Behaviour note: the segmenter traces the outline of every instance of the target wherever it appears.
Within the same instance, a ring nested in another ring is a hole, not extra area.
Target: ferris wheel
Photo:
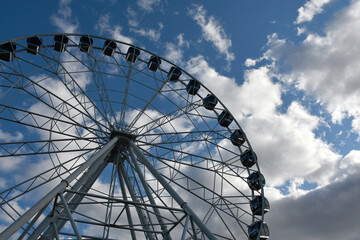
[[[223,103],[203,84],[180,67],[157,55],[139,47],[111,39],[88,35],[74,34],[42,34],[15,39],[0,43],[0,232],[0,239],[247,239],[269,239],[269,230],[263,217],[270,207],[263,190],[265,179],[260,171],[256,155],[243,130]]]

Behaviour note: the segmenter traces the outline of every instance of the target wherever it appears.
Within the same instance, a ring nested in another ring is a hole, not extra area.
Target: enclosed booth
[[[91,38],[87,35],[83,35],[80,39],[79,46],[80,51],[87,53],[89,53],[92,47],[93,43],[93,39]]]
[[[237,146],[241,146],[245,141],[245,137],[243,133],[240,129],[235,130],[232,134],[231,133],[230,139],[233,145]]]
[[[217,98],[213,95],[212,94],[208,94],[203,100],[203,105],[206,109],[210,110],[214,110],[214,109],[218,102]]]
[[[200,84],[197,80],[191,79],[193,80],[190,80],[186,87],[186,91],[190,94],[193,95],[197,94],[197,93],[200,88]]]
[[[136,62],[137,59],[140,54],[140,50],[134,47],[129,47],[127,52],[126,55],[126,59],[127,61],[132,63]]]
[[[261,200],[264,200],[264,214],[270,211],[270,206],[269,202],[265,197],[257,196],[251,200],[250,205],[251,211],[256,215],[262,215],[262,209],[263,201]]]
[[[267,225],[265,222],[257,221],[256,221],[248,227],[248,231],[249,237],[250,240],[255,240],[257,239],[262,240],[269,239],[269,235],[270,235],[268,226]],[[259,239],[258,237],[259,235]]]
[[[115,52],[117,45],[114,41],[110,40],[106,40],[104,44],[103,50],[103,54],[107,56],[113,56]]]
[[[16,49],[16,45],[10,42],[0,45],[0,59],[8,62],[13,61],[15,56],[14,52]]]
[[[27,53],[34,54],[34,55],[38,55],[40,53],[41,49],[41,47],[43,43],[42,39],[37,36],[32,37],[28,38],[27,39]]]
[[[248,149],[242,153],[240,158],[242,165],[248,168],[252,167],[256,162],[257,160],[256,154],[250,150]]]
[[[231,115],[228,111],[224,110],[223,111],[218,117],[218,122],[221,126],[226,127],[228,127],[231,123],[233,120],[232,116]]]
[[[66,35],[55,35],[54,38],[54,50],[59,52],[63,52],[66,51],[67,46],[69,39]]]
[[[250,174],[247,180],[248,185],[250,189],[255,190],[260,190],[265,184],[265,179],[263,175],[259,172],[254,172]]]
[[[176,67],[172,66],[168,74],[168,80],[173,81],[177,81],[181,75],[182,73],[180,69]]]
[[[149,60],[148,65],[147,64],[148,69],[155,72],[159,67],[161,63],[161,59],[159,57],[155,56],[151,56]]]

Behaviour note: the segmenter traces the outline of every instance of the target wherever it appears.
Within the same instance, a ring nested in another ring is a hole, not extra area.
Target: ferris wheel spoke
[[[186,174],[182,172],[177,169],[172,165],[170,165],[170,163],[174,163],[174,160],[163,157],[156,156],[152,154],[148,151],[143,150],[144,154],[163,163],[164,165],[165,166],[170,168],[182,174],[180,175],[184,175]],[[219,174],[218,169],[213,168],[209,167],[210,163],[205,165],[207,167],[202,167],[197,164],[192,163],[194,162],[186,162],[176,161],[176,164],[182,164],[196,168],[200,169],[204,171],[213,172],[213,173],[218,175]],[[229,169],[233,169],[236,165],[227,165],[227,163],[223,161],[211,159],[207,159],[197,155],[189,154],[190,155],[195,156],[199,158],[203,158],[203,159],[211,162],[215,162],[217,164],[221,164],[226,166],[226,164]],[[230,171],[233,172],[235,176],[239,177],[245,181],[244,177],[239,176],[236,172],[237,171]],[[247,198],[249,197],[245,195],[238,190],[237,190],[241,196]],[[174,149],[173,151],[177,152],[181,152],[179,151]],[[220,194],[216,193],[217,197],[218,196]],[[228,183],[232,185],[229,181]],[[242,169],[244,169],[243,166]]]
[[[175,116],[177,117],[173,118],[169,118],[165,123],[162,123],[157,125],[161,126],[167,123],[171,125],[174,130],[175,130],[174,126],[171,123],[171,121],[182,116],[186,117],[192,124],[195,128],[195,130],[199,130],[198,128],[191,118],[191,116],[196,117],[200,117],[203,121],[205,116],[202,116],[196,109],[200,106],[199,102],[200,100],[195,101],[187,99],[182,96],[177,92],[169,86],[172,92],[174,92],[182,98],[186,100],[186,105],[182,107],[181,107],[172,100],[167,96],[160,92],[159,93],[174,105],[175,105],[177,110]],[[169,115],[169,114],[167,114],[162,117],[165,117]],[[197,107],[193,107],[195,103],[196,106],[197,104]],[[149,128],[151,129],[150,132],[154,128]],[[193,114],[192,111],[196,111]],[[180,114],[176,115],[176,114],[180,112]],[[170,114],[174,114],[172,113],[174,112],[170,113]],[[148,130],[149,131],[145,132],[146,133],[150,131]],[[152,125],[155,126],[155,124]]]
[[[19,63],[19,59],[15,58],[16,62],[15,60],[16,64],[13,62],[12,61],[13,67],[13,68],[15,71],[16,72],[20,72],[19,76],[18,74],[17,77],[19,81],[23,80],[24,73],[23,72],[21,65]],[[15,69],[18,67],[18,70]]]
[[[7,104],[10,104],[22,90],[19,86],[18,88],[17,86],[19,83],[19,81],[15,81],[17,82],[12,83],[10,87],[10,85],[0,85],[1,90],[2,89],[6,89],[8,90],[4,91],[0,97],[0,99],[2,99],[6,96],[8,96],[7,100]],[[12,95],[14,96],[9,97],[8,95],[12,90],[16,90],[14,89],[18,90]],[[0,72],[0,77],[1,77],[8,80],[8,77],[3,76]]]
[[[91,115],[87,110],[86,106],[81,103],[80,98],[86,99],[86,101],[82,101],[85,103],[89,101],[91,104],[89,108],[94,108],[97,106],[91,102],[91,99],[87,97],[83,90],[71,76],[70,72],[68,72],[69,77],[73,80],[68,83],[65,83],[63,78],[60,77],[58,67],[61,66],[65,69],[60,63],[57,59],[47,56],[49,55],[40,54],[44,60],[51,68],[57,63],[57,69],[53,69],[52,71],[48,70],[47,71],[60,80],[64,85],[69,93],[73,96],[71,99],[65,100],[61,99],[58,95],[51,92],[49,88],[45,88],[39,83],[44,80],[52,76],[48,76],[37,81],[32,81],[32,79],[28,77],[25,78],[30,82],[22,88],[24,89],[33,86],[35,91],[35,95],[26,90],[26,92],[45,103],[48,107],[53,107],[45,101],[39,98],[46,96],[51,100],[51,95],[54,99],[59,100],[65,104],[69,105],[71,110],[77,110],[81,114],[89,118],[99,125],[99,129],[106,126],[98,124],[98,121],[94,121]],[[70,84],[72,84],[74,88],[80,89],[81,97],[80,94],[74,95],[75,93],[69,87]],[[76,101],[78,102],[76,106],[72,106],[68,101]],[[48,95],[43,94],[43,95],[37,93],[36,89],[43,91]],[[85,115],[83,111],[79,111],[79,105],[86,113]],[[45,45],[45,49],[52,54]],[[49,60],[54,62],[52,65]],[[54,105],[52,100],[50,104]],[[33,63],[30,64],[34,65]]]
[[[127,74],[123,66],[119,63],[118,59],[115,58],[117,57],[112,56],[112,58],[110,58],[114,61],[116,68],[117,66],[119,70],[120,69],[123,75],[122,75],[123,77],[124,75],[125,79]],[[121,52],[120,50],[119,52]]]
[[[51,67],[55,65],[55,61],[53,64],[49,64],[46,66],[41,66],[35,63],[24,58],[18,57],[17,59],[23,62],[33,66],[35,67],[35,70],[32,71],[28,73],[22,73],[22,75],[27,76],[31,76],[37,73],[41,74],[43,70],[44,71],[51,75],[55,75],[56,73],[54,69]],[[44,57],[46,56],[42,55],[40,56]],[[19,76],[19,74],[15,74],[18,76]],[[47,58],[49,58],[48,56]]]
[[[231,235],[232,237],[232,239],[236,239],[236,237],[235,237],[233,232],[232,232],[227,223],[222,216],[217,208],[213,208],[215,212],[216,212],[218,217],[220,218],[222,223],[226,228]]]
[[[96,104],[92,102],[91,98],[88,97],[86,93],[76,80],[74,78],[69,71],[65,68],[63,63],[61,63],[58,59],[58,66],[60,66],[64,72],[64,77],[60,77],[60,71],[56,71],[56,75],[58,78],[64,85],[67,90],[74,98],[86,113],[87,114],[82,113],[97,124],[100,129],[101,127],[99,123],[99,122],[95,120],[96,116],[95,114],[95,119],[88,111],[86,104],[82,104],[78,97],[75,96],[77,95],[76,91],[79,91],[87,101],[90,101],[90,108],[93,108],[97,110],[96,112],[94,109],[94,115],[97,111],[98,112],[104,117],[104,116],[101,111],[97,108]],[[69,75],[70,81],[66,82],[65,81],[65,77]],[[72,86],[73,90],[71,90],[69,86]],[[70,55],[70,51],[66,51],[69,53]],[[108,124],[112,124],[109,121]],[[77,110],[79,110],[78,107]],[[104,119],[107,120],[107,118]]]
[[[132,180],[134,189],[136,189],[139,194],[137,194],[137,196],[138,200],[140,200],[139,202],[143,203],[147,203],[149,201],[145,200],[145,195],[143,192],[143,186],[138,178],[134,177],[136,176],[133,167],[131,167],[130,170],[132,174],[133,177],[131,178]],[[152,232],[155,232],[155,227],[154,229],[155,224],[152,219],[151,215],[157,215],[152,212],[152,211],[149,206],[144,205],[144,206],[141,210],[144,212],[146,220],[147,221]],[[155,234],[154,238],[157,239],[157,237]]]
[[[134,176],[137,175],[142,187],[142,189],[144,189],[146,196],[151,205],[156,206],[156,203],[153,197],[153,193],[152,193],[138,164],[134,153],[133,152],[131,148],[130,147],[128,152],[131,156],[126,159],[129,161],[129,165],[132,167],[132,171]],[[163,237],[165,238],[169,238],[168,235],[168,231],[164,221],[158,208],[154,207],[152,208],[154,212],[158,222],[163,232]],[[130,160],[131,158],[132,164],[131,165],[129,158]]]
[[[192,195],[199,198],[211,206],[232,217],[236,217],[233,212],[233,211],[225,211],[221,206],[221,205],[214,204],[213,202],[209,202],[214,199],[206,199],[206,194],[208,194],[215,195],[219,200],[225,197],[220,195],[216,192],[202,184],[198,181],[196,180],[192,177],[186,174],[182,171],[179,171],[179,174],[183,176],[181,179],[185,179],[188,183],[189,180],[192,183],[190,184],[181,184],[177,181],[174,179],[172,179],[167,176],[163,174],[161,175],[164,177],[169,181],[172,183],[185,190]],[[234,209],[238,210],[248,215],[248,216],[252,216],[252,214],[241,207],[242,204],[231,203],[227,204],[227,205]],[[250,196],[247,196],[243,195],[240,191],[240,195],[236,196],[236,197],[240,198],[244,198],[248,200]],[[173,170],[178,171],[177,169],[163,161],[161,162],[169,168],[172,168]],[[196,184],[196,187],[191,188],[190,186],[191,184],[195,184]],[[239,220],[237,221],[243,223],[241,224],[246,224],[246,223]],[[198,194],[198,192],[202,192],[204,193],[202,194]],[[199,191],[199,189],[202,189],[202,191]]]
[[[5,109],[8,111],[13,120],[22,122],[27,118],[35,123],[36,126],[41,126],[43,127],[48,125],[50,121],[58,122],[66,126],[61,128],[62,129],[76,128],[76,132],[79,133],[79,128],[88,131],[93,134],[100,138],[97,133],[105,133],[100,130],[91,126],[85,126],[77,122],[72,121],[68,121],[64,119],[60,119],[63,115],[56,116],[59,112],[64,113],[68,112],[68,109],[60,111],[60,108],[64,108],[64,106],[56,106],[57,111],[55,112],[53,116],[41,114],[36,112],[23,109],[7,105],[0,104],[1,109],[0,113],[3,113]],[[43,122],[42,124],[39,122]],[[49,126],[49,130],[51,129]],[[60,131],[60,127],[58,130]]]
[[[161,217],[173,223],[173,226],[170,227],[168,231],[168,234],[171,234],[171,230],[177,226],[175,225],[181,224],[182,220],[184,220],[187,215],[185,213],[180,219],[175,213],[177,212],[171,211],[170,210],[174,206],[169,205],[161,195],[161,193],[165,191],[165,189],[163,188],[159,189],[159,184],[157,187],[158,189],[154,189],[151,185],[152,184],[147,183],[148,188],[150,189],[151,195],[153,194],[155,195],[155,199],[159,201],[163,207],[169,209],[169,215],[170,214],[176,219],[172,221],[166,217],[162,216]],[[147,181],[149,182],[149,178]]]
[[[222,139],[229,138],[226,136],[227,130],[201,130],[203,131],[198,130],[198,131],[179,132],[159,133],[158,136],[152,134],[148,134],[154,139],[147,141],[145,135],[145,142],[149,145],[150,149],[156,148],[158,146],[157,144],[162,145],[171,145],[175,144],[181,147],[176,149],[178,151],[183,152],[182,147],[183,144],[189,142],[190,138],[190,143],[197,142],[204,145],[207,151],[209,158],[212,158],[212,153],[211,146],[214,146],[214,142],[210,142],[220,137]],[[173,151],[171,147],[167,146],[169,151]],[[188,151],[183,154],[187,155]],[[167,138],[162,137],[167,135]],[[142,137],[138,140],[141,141]],[[150,145],[154,143],[157,143],[153,145]],[[158,141],[161,137],[160,142]],[[183,155],[178,155],[181,156]]]
[[[89,150],[82,153],[72,158],[50,168],[11,187],[7,189],[0,192],[0,196],[4,200],[0,202],[0,206],[6,202],[10,202],[40,187],[64,176],[80,166],[73,164],[81,159],[85,160],[84,156],[90,154],[94,150]],[[58,174],[58,171],[65,165],[71,165],[68,171],[64,171]]]
[[[145,214],[141,208],[139,206],[140,201],[139,200],[137,194],[135,193],[134,186],[131,182],[129,177],[127,173],[128,172],[124,170],[124,166],[121,164],[118,165],[119,176],[121,175],[123,178],[129,192],[132,200],[135,204],[135,208],[142,226],[141,227],[143,228],[145,236],[149,239],[154,240],[154,237],[152,236],[150,226],[147,219]]]
[[[92,60],[93,77],[95,80],[95,82],[97,89],[98,94],[100,98],[102,109],[103,107],[104,113],[103,113],[105,120],[106,118],[107,122],[111,123],[111,121],[108,116],[107,114],[109,110],[108,109],[108,105],[109,107],[111,112],[111,116],[114,120],[115,123],[117,123],[115,112],[112,106],[111,101],[109,97],[108,91],[105,85],[102,74],[101,73],[99,65],[96,59],[89,55],[89,59]]]
[[[196,142],[206,142],[214,144],[217,144],[211,141],[218,140],[222,140],[228,138],[229,138],[228,133],[226,130],[213,130],[215,131],[207,130],[203,130],[195,131],[197,130],[194,131],[184,131],[174,132],[154,133],[150,133],[142,135],[142,137],[138,139],[140,140],[146,137],[152,137],[152,141],[146,141],[147,143],[162,144],[170,144],[183,143],[187,142],[188,143],[193,141]]]
[[[0,205],[0,209],[10,218],[11,218],[12,221],[14,221],[20,216],[22,215],[8,203],[6,201],[6,206]],[[4,207],[8,206],[9,209],[8,210]],[[10,210],[14,213],[13,215],[12,213],[11,215]],[[17,215],[16,217],[13,216],[14,214]],[[23,225],[21,228],[24,230],[24,229]],[[2,216],[4,216],[3,213]]]
[[[0,115],[0,119],[33,128],[66,136],[73,138],[80,137],[72,132],[78,127],[84,128],[81,125],[73,125],[73,123],[58,119],[48,116],[13,107],[7,106],[5,107],[0,104],[0,106],[4,107],[2,113],[3,116]],[[65,125],[64,127],[52,126],[53,122],[57,122],[61,123]],[[83,134],[83,138],[90,134],[92,131],[87,134]],[[91,128],[85,128],[87,131],[87,129],[91,130]]]
[[[141,117],[148,108],[152,103],[154,100],[159,94],[163,88],[166,84],[167,83],[163,78],[162,84],[157,88],[155,92],[150,98],[148,101],[135,117],[129,125],[129,129],[131,129]],[[157,79],[154,75],[155,81],[157,81]]]
[[[233,157],[229,158],[225,160],[221,158],[217,159],[212,158],[210,154],[207,158],[207,156],[190,152],[189,151],[185,151],[180,148],[175,148],[171,146],[168,146],[166,142],[164,143],[155,143],[140,141],[139,139],[139,146],[150,146],[149,150],[157,152],[161,152],[161,154],[159,153],[158,157],[164,156],[170,153],[175,153],[178,157],[174,159],[181,164],[181,158],[190,158],[191,164],[199,164],[205,161],[211,161],[217,164],[213,166],[214,170],[218,171],[222,164],[231,164],[227,167],[231,167],[235,175],[240,172],[242,172],[247,169],[239,164],[235,165],[229,163],[235,162],[236,163],[238,159],[237,155],[225,148],[218,147],[225,150],[232,154]],[[200,159],[198,160],[192,160],[194,159]],[[210,166],[208,163],[206,166]],[[221,155],[221,152],[218,154]]]
[[[93,148],[95,147],[87,146],[93,143],[98,143],[94,141],[87,142],[85,146],[80,147],[80,145],[84,145],[84,141],[79,139],[72,139],[58,140],[57,138],[56,143],[48,141],[41,142],[41,141],[20,142],[4,143],[0,143],[0,154],[1,152],[0,158],[12,157],[21,156],[26,156],[48,154],[53,154],[70,152],[74,152],[89,151],[98,149],[99,147]],[[54,144],[65,144],[65,146],[59,147]],[[76,148],[72,147],[71,144],[76,144]],[[52,146],[53,150],[48,149]],[[80,140],[80,144],[78,142]]]
[[[187,192],[187,193],[196,197],[203,201],[205,203],[212,207],[217,209],[228,216],[233,218],[236,217],[233,212],[234,211],[226,211],[220,206],[211,201],[212,199],[207,200],[206,195],[212,194],[213,195],[217,196],[218,199],[222,199],[224,196],[219,195],[211,189],[207,187],[181,171],[178,173],[183,176],[176,179],[171,178],[165,174],[161,174],[165,179],[169,181],[176,186],[181,188]],[[247,212],[239,206],[235,205],[237,204],[232,203],[232,207],[237,210],[245,213],[249,216],[251,216],[251,213]],[[178,170],[169,164],[165,162],[161,161],[161,159],[156,159],[162,162],[168,168],[170,168],[176,171],[178,171]],[[240,220],[237,221],[238,224],[243,223],[241,224],[246,224],[246,223]],[[184,184],[184,179],[186,182],[191,181],[192,184]],[[190,185],[193,185],[196,184],[196,187],[190,187]],[[203,194],[199,194],[199,192],[203,192]]]
[[[130,78],[132,70],[132,63],[129,63],[128,69],[127,73],[121,64],[119,62],[114,56],[112,56],[112,60],[114,61],[116,66],[122,71],[124,78],[125,76],[126,81],[125,85],[124,94],[121,107],[120,114],[120,118],[118,123],[120,128],[124,128],[126,107],[129,90],[130,84]]]
[[[202,155],[190,153],[188,152],[184,152],[178,149],[175,149],[164,146],[157,146],[157,147],[167,151],[156,150],[158,156],[155,156],[147,150],[145,154],[155,159],[160,159],[166,161],[170,164],[170,163],[178,165],[182,165],[196,168],[201,170],[213,172],[219,175],[219,168],[226,167],[227,171],[223,171],[223,174],[228,176],[237,177],[245,182],[247,181],[242,175],[247,169],[242,166],[238,165],[238,158],[235,156],[224,161],[224,160],[210,158]],[[169,158],[165,156],[169,155],[169,154],[175,153],[179,157],[175,158]]]
[[[186,137],[190,137],[190,136],[195,139],[196,138],[197,138],[203,134],[207,134],[207,136],[216,136],[224,138],[228,138],[228,130],[220,129],[213,130],[209,129],[211,130],[204,130],[184,131],[168,132],[150,133],[142,134],[141,136],[147,137],[152,136],[165,136],[169,135],[171,136],[175,134],[182,135],[183,135]]]
[[[132,131],[137,132],[139,132],[140,136],[141,136],[150,132],[169,123],[174,120],[181,117],[182,116],[186,115],[187,111],[191,110],[197,108],[201,106],[199,102],[195,102],[183,107],[175,110],[169,113],[163,115],[155,119],[153,119],[149,122],[139,127],[133,129]],[[146,132],[141,132],[144,130]]]
[[[126,83],[124,93],[120,115],[120,117],[119,124],[120,128],[125,128],[124,124],[125,122],[125,117],[127,104],[128,96],[130,85],[131,78],[130,77],[132,70],[132,63],[129,63],[128,71],[126,77]]]
[[[65,105],[65,106],[69,106],[71,110],[75,110],[78,114],[82,114],[84,117],[84,113],[78,110],[76,106],[71,105],[67,100],[62,99],[55,94],[48,90],[43,87],[38,83],[34,81],[29,78],[28,80],[32,83],[30,84],[37,87],[40,89],[45,92],[42,94],[38,93],[34,86],[35,92],[34,94],[24,88],[21,87],[22,90],[27,93],[31,96],[38,100],[46,106],[53,110],[57,113],[73,122],[78,125],[79,125],[72,117],[67,115],[63,112],[58,110],[58,106]],[[4,109],[10,107],[2,104],[2,108],[0,112],[2,112]],[[60,103],[56,106],[55,107],[54,100],[60,100]],[[97,125],[102,124],[98,121],[94,121]],[[30,85],[27,86],[29,89]],[[46,98],[48,98],[48,102],[47,100]],[[101,125],[105,127],[107,126]],[[101,129],[103,128],[98,128]]]
[[[107,114],[109,112],[108,108],[110,108],[110,113],[112,118],[116,121],[115,113],[110,100],[105,83],[103,80],[102,73],[99,66],[98,60],[97,58],[93,56],[93,51],[92,49],[91,54],[86,55],[88,56],[89,66],[84,63],[84,61],[82,61],[75,55],[70,51],[68,51],[68,53],[85,67],[86,67],[88,72],[91,72],[96,85],[97,91],[100,98],[101,104],[103,111],[101,111],[98,107],[84,91],[81,92],[91,101],[91,103],[108,123],[108,124],[112,123]],[[105,99],[108,101],[103,101],[103,99]]]
[[[233,177],[240,177],[245,183],[246,181],[245,176],[241,176],[241,173],[245,170],[241,168],[242,172],[237,172],[232,170],[231,168],[233,168],[238,167],[238,166],[231,163],[227,163],[225,164],[222,162],[214,160],[204,160],[200,161],[206,166],[203,166],[197,162],[197,163],[190,162],[184,161],[175,161],[174,163],[174,159],[163,157],[156,157],[161,160],[167,162],[169,163],[167,164],[171,164],[180,168],[180,166],[188,167],[192,167],[197,170],[210,173],[217,174],[219,175],[219,171],[217,169],[218,166],[226,166],[227,170],[221,175],[222,177],[226,176]],[[162,169],[167,168],[164,166],[160,168]],[[172,174],[173,179],[175,176],[175,174]],[[230,181],[229,184],[231,184]],[[176,173],[177,175],[177,170]]]

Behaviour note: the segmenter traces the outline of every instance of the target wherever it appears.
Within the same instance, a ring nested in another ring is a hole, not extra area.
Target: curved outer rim
[[[89,36],[90,38],[94,38],[102,40],[111,40],[115,42],[120,44],[134,47],[140,50],[157,57],[171,65],[176,67],[180,69],[184,73],[192,79],[196,80],[205,89],[211,94],[215,96],[225,111],[226,110],[230,114],[234,122],[237,126],[244,134],[245,140],[247,144],[249,149],[254,153],[253,149],[245,133],[236,119],[221,100],[214,94],[200,81],[182,68],[161,56],[158,55],[150,51],[132,44],[121,41],[114,39],[93,35],[89,34],[75,33],[47,33],[43,34],[37,34],[20,37],[5,41],[0,42],[0,45],[10,42],[15,43],[18,41],[32,37],[36,36],[41,37],[49,37],[57,35],[63,35],[77,37],[85,36]],[[262,208],[261,225],[260,232],[264,221],[264,197],[265,197],[263,184],[261,185],[260,194],[262,197]],[[261,173],[260,169],[257,158],[255,163],[257,170],[257,171]],[[253,222],[256,220],[254,213],[251,221]],[[254,197],[254,190],[251,190],[252,194],[252,197]],[[239,145],[240,154],[243,152]],[[213,111],[218,117],[218,114],[214,110],[210,110]],[[230,133],[231,131],[227,126],[226,128]],[[247,168],[248,173],[250,174],[250,170],[251,169]],[[204,98],[199,95],[200,94],[196,94],[202,99]],[[180,78],[179,81],[184,82]],[[46,45],[51,47],[51,44]],[[19,50],[15,50],[16,53]],[[259,239],[259,236],[256,238]],[[165,70],[162,71],[166,72]],[[121,53],[124,54],[126,53]]]

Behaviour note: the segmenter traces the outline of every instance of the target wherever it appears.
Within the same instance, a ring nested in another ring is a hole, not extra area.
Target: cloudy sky
[[[231,111],[245,131],[259,159],[260,168],[267,180],[265,193],[271,204],[271,211],[265,216],[273,239],[337,239],[352,240],[359,239],[360,232],[359,223],[360,207],[356,205],[360,196],[360,102],[360,0],[315,0],[287,1],[283,0],[225,1],[185,1],[147,0],[127,1],[123,0],[53,1],[24,1],[9,1],[0,8],[0,19],[2,26],[0,42],[28,35],[60,32],[98,35],[134,44],[164,57],[185,69],[210,89]],[[0,139],[9,138],[0,128]]]

